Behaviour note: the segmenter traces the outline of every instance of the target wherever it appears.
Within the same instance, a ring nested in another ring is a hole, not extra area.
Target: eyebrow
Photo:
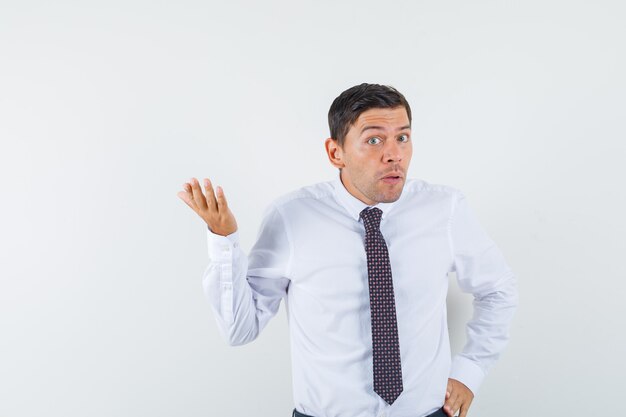
[[[364,126],[360,133],[361,134],[362,134],[367,130],[383,130],[385,129],[381,126]],[[405,125],[398,129],[398,131],[406,130],[411,128],[411,125]]]

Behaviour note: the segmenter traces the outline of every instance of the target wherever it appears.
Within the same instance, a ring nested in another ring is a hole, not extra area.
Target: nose
[[[398,162],[402,160],[402,153],[400,145],[397,140],[391,140],[386,142],[383,151],[383,160],[386,162]]]

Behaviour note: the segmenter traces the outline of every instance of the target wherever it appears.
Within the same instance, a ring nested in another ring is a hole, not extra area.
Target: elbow
[[[228,339],[227,342],[228,345],[232,347],[245,345],[246,343],[247,345],[248,341],[241,339]]]
[[[508,281],[509,285],[507,287],[507,297],[509,301],[510,308],[516,309],[519,303],[519,293],[517,284],[517,280],[515,275],[511,275]]]
[[[238,326],[236,320],[230,328],[229,328],[226,340],[229,346],[241,346],[249,343],[253,341],[257,338],[258,334],[258,326],[256,322],[253,326],[248,327],[242,326]]]
[[[244,337],[232,336],[232,335],[226,339],[228,345],[232,347],[239,346],[241,346],[249,343],[255,339],[254,337]]]
[[[505,308],[513,310],[517,308],[519,301],[519,295],[516,277],[511,273],[504,278],[499,280],[498,284],[474,294],[475,302],[485,306],[496,305],[501,308]]]

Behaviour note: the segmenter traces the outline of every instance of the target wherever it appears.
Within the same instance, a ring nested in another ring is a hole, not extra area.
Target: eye
[[[400,136],[399,135],[398,140],[401,142],[408,142],[409,140],[409,136],[405,134],[404,134]]]
[[[368,139],[367,143],[374,145],[375,145],[381,142],[381,139],[378,137],[373,137],[369,139]]]

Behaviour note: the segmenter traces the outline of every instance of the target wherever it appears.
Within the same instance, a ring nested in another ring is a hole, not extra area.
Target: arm
[[[205,198],[196,179],[192,178],[190,182],[183,185],[184,191],[177,195],[206,222],[210,262],[203,274],[203,287],[214,312],[220,332],[230,345],[241,345],[254,340],[272,317],[276,314],[281,300],[286,294],[289,282],[287,269],[291,255],[291,249],[282,217],[277,208],[271,207],[266,211],[258,237],[248,259],[240,247],[236,221],[228,206],[222,188],[217,186],[217,198],[214,193],[211,183],[208,179],[204,180],[206,194]]]
[[[460,288],[465,292],[474,294],[474,311],[472,319],[467,323],[467,341],[462,351],[453,358],[447,397],[451,397],[446,404],[455,411],[461,406],[461,415],[465,415],[473,396],[479,388],[486,374],[496,361],[508,342],[510,325],[518,300],[518,296],[515,276],[498,248],[481,226],[462,193],[458,192],[454,199],[449,227],[450,244],[453,257],[453,266]],[[454,398],[455,392],[466,397],[464,402]]]
[[[273,206],[266,211],[257,240],[248,258],[240,247],[237,232],[225,237],[207,231],[210,262],[203,275],[203,287],[215,315],[220,332],[230,345],[241,345],[253,341],[277,312],[282,298],[286,296],[289,283],[287,267],[291,251],[280,212]]]

